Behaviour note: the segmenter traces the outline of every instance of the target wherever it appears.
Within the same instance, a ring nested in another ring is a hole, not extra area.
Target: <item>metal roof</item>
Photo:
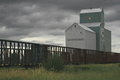
[[[77,23],[79,26],[88,31],[95,33],[95,32],[86,26],[81,24]]]
[[[83,28],[84,30],[89,31],[95,33],[95,32],[88,27],[84,25],[77,23],[73,23],[71,26],[66,29],[66,32],[68,30],[75,25],[79,25],[78,26]]]
[[[81,23],[81,24],[86,26],[89,27],[99,27],[101,23],[97,22],[98,23]]]
[[[93,8],[91,9],[83,9],[79,12],[82,13],[93,13],[98,12],[102,12],[102,9],[100,8]]]

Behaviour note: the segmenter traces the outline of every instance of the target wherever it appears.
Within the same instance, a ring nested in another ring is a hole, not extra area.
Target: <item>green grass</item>
[[[26,70],[23,68],[0,68],[0,80],[120,80],[120,66],[117,66],[120,64],[89,64],[87,65],[69,65],[65,66],[65,69],[63,71],[59,72],[46,71],[44,68],[31,69]]]

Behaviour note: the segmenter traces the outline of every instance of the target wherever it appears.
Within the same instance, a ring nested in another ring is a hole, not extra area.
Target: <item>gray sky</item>
[[[92,8],[96,8],[101,7],[99,8],[104,8],[105,15],[106,27],[107,29],[112,30],[112,51],[116,52],[120,52],[120,9],[120,0],[0,0],[0,38],[4,39],[19,40],[32,42],[43,43],[59,45],[63,45],[65,44],[64,33],[65,29],[71,25],[75,22],[79,22],[79,13],[81,9]]]

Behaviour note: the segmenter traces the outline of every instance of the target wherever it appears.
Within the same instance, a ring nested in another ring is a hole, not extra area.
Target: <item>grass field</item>
[[[46,71],[45,69],[41,67],[42,68],[32,69],[27,69],[27,70],[23,68],[16,68],[18,67],[12,68],[0,68],[0,80],[120,80],[120,68],[119,64],[90,64],[86,65],[69,65],[65,66],[65,69],[63,71],[59,72]]]

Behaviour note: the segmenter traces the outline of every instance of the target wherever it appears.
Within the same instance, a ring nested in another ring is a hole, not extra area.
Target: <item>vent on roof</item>
[[[80,33],[82,33],[81,31]]]
[[[76,25],[73,26],[76,28]]]

